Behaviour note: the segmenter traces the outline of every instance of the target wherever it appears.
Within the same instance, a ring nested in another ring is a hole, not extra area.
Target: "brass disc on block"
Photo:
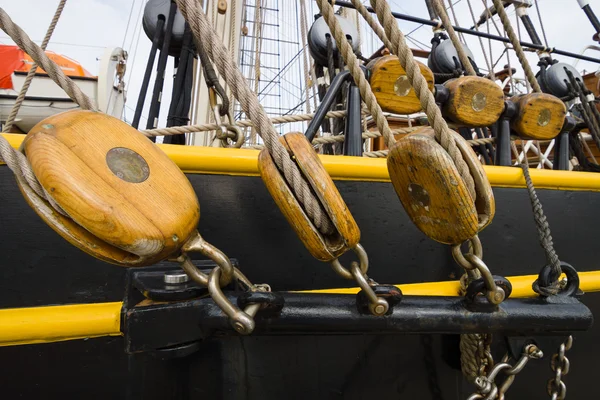
[[[453,161],[440,144],[435,141],[433,129],[429,127],[423,127],[400,140],[391,147],[387,162],[391,180],[402,204],[408,215],[418,228],[429,237],[439,242],[447,244],[459,244],[469,239],[490,223],[495,212],[495,205],[491,187],[479,162],[476,155],[460,135],[452,131],[460,151],[466,160],[474,180],[477,198],[474,202]]]
[[[393,55],[389,55],[378,58],[369,64],[370,76],[370,85],[379,105],[383,111],[400,114],[411,114],[421,111],[421,105],[419,100],[407,77],[404,69],[401,65],[397,57]],[[434,88],[434,76],[432,71],[423,63],[417,62],[420,70],[427,82],[429,88],[432,92]]]
[[[447,81],[444,85],[449,91],[449,99],[444,103],[443,108],[444,116],[456,123],[471,127],[481,127],[488,126],[496,122],[499,118],[504,109],[504,94],[501,88],[495,83],[488,79],[472,76],[466,76]]]
[[[554,96],[544,93],[530,93],[530,94],[511,97],[517,106],[517,113],[511,123],[511,127],[521,138],[537,140],[549,140],[554,138],[561,132],[566,114],[566,107],[563,101]]]
[[[35,210],[52,228],[77,247],[102,260],[122,265],[149,265],[176,253],[196,229],[200,215],[199,206],[194,190],[184,174],[158,147],[138,131],[118,119],[96,112],[76,110],[54,115],[36,125],[25,138],[23,146],[36,177],[49,196],[65,211],[69,218],[62,216],[48,205],[46,209],[33,204]],[[33,197],[24,192],[31,206]]]
[[[280,139],[288,151],[290,155],[297,163],[304,177],[316,195],[323,209],[335,227],[335,231],[329,235],[323,235],[315,226],[285,180],[282,174],[277,168],[267,150],[263,149],[259,155],[258,162],[259,170],[264,183],[275,202],[300,239],[313,257],[325,262],[334,260],[349,249],[354,247],[360,241],[360,231],[355,221],[329,175],[323,166],[318,156],[310,144],[302,133],[288,133]]]

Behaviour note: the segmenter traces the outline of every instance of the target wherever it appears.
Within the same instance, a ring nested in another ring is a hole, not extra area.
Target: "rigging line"
[[[428,46],[421,42],[420,42],[415,39],[410,37],[406,37],[406,38],[422,50],[426,50],[431,48],[430,47],[426,47]]]
[[[137,16],[136,20],[136,24],[134,27],[132,36],[128,47],[126,48],[130,49],[134,46],[133,45],[135,38],[137,31],[138,33],[138,28],[142,19],[142,15],[144,8],[144,3],[142,0]]]
[[[125,32],[123,38],[122,49],[125,45],[125,43],[129,29],[130,26],[133,13],[133,11],[135,3],[136,0],[133,0],[131,6]]]
[[[454,21],[456,26],[460,26],[458,22],[456,14],[452,1],[449,1],[449,7],[453,16]],[[458,34],[463,44],[467,44],[466,43],[464,36],[461,32],[458,32]],[[443,4],[445,9],[446,8],[446,12],[448,10],[445,6],[445,2],[446,1],[442,0],[442,6]]]
[[[486,64],[488,68],[488,73],[491,80],[495,80],[495,77],[492,65],[491,65],[489,60],[486,54],[485,47],[483,43],[483,39],[479,36],[478,38],[484,58]],[[475,27],[475,31],[479,31],[479,28],[477,27],[477,23],[475,15],[472,7],[471,0],[467,0],[468,7]],[[463,38],[463,43],[464,41],[464,36]]]
[[[540,24],[544,40],[545,46],[548,47],[548,42],[544,26],[541,15],[540,8],[538,2],[538,0],[534,0],[535,2],[535,6]]]
[[[88,45],[63,42],[51,41],[47,44],[70,46],[78,47],[91,48],[98,48],[103,49],[107,47],[105,46],[93,45]],[[0,36],[0,40],[1,39],[13,40],[10,37]],[[33,42],[37,43],[41,43],[44,41],[40,40],[32,40]]]
[[[279,79],[287,83],[296,89],[302,89],[302,88],[291,81],[287,79],[282,75]],[[265,88],[256,95],[259,96],[263,93],[266,94],[270,93],[271,87],[268,92],[264,93],[266,90]],[[268,73],[272,73],[269,69],[265,68],[265,67],[261,62],[261,66],[266,69],[264,70]],[[297,96],[288,91],[288,92],[296,97],[298,97]],[[250,56],[250,60],[253,60],[252,56],[251,58]],[[269,79],[268,76],[267,79]],[[253,78],[248,78],[251,79]],[[272,78],[275,79],[277,78]]]

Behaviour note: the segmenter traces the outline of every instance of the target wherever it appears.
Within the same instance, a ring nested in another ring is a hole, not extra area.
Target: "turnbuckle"
[[[236,125],[230,110],[223,111],[222,109],[223,105],[222,100],[220,104],[216,98],[221,96],[211,87],[209,90],[209,102],[215,121],[219,126],[219,131],[217,131],[216,136],[223,143],[223,147],[232,148],[241,148],[245,139],[242,130]],[[224,123],[222,119],[223,116],[227,117],[227,123]],[[231,138],[232,143],[228,142]]]
[[[390,308],[388,301],[381,297],[377,296],[373,288],[377,284],[367,277],[367,272],[369,267],[368,256],[364,248],[358,242],[352,249],[358,257],[358,262],[355,261],[351,262],[349,270],[342,266],[338,258],[331,261],[331,265],[334,271],[343,278],[356,281],[369,301],[369,310],[373,315],[382,316],[386,314]]]

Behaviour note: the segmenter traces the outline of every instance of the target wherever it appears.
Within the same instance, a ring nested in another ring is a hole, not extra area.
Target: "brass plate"
[[[106,157],[106,162],[109,168],[118,178],[131,183],[140,183],[144,181],[149,177],[150,171],[147,162],[137,153],[127,148],[117,147],[108,151]]]
[[[406,75],[401,75],[396,81],[394,85],[394,90],[396,94],[397,95],[401,97],[407,96],[409,93],[412,87]]]
[[[551,119],[551,113],[549,109],[545,108],[540,111],[538,118],[538,125],[543,127],[544,126],[548,125]]]
[[[484,110],[487,104],[487,99],[485,94],[481,92],[478,92],[473,96],[471,104],[474,111],[479,112]]]

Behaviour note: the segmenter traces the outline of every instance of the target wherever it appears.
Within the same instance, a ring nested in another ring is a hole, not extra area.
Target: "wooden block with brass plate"
[[[227,1],[225,0],[218,0],[217,7],[218,13],[222,15],[223,15],[226,13],[227,9]]]
[[[300,239],[313,257],[325,262],[334,260],[349,249],[354,247],[360,241],[360,231],[335,185],[310,144],[302,133],[288,133],[280,139],[292,158],[296,161],[303,175],[316,195],[323,209],[335,227],[335,231],[329,235],[323,235],[314,225],[295,196],[265,148],[259,155],[258,164],[262,179],[275,202]]]
[[[452,133],[463,156],[466,160],[476,184],[477,201],[473,200],[454,163],[445,150],[435,140],[432,128],[423,127],[394,144],[390,150],[388,157],[388,168],[391,180],[405,210],[415,225],[425,234],[436,241],[447,244],[459,244],[471,238],[492,221],[495,210],[495,205],[491,187],[486,178],[485,173],[474,152],[456,132]]]
[[[106,261],[126,266],[149,265],[176,253],[196,230],[200,214],[198,202],[194,190],[183,173],[157,146],[136,130],[118,119],[100,113],[77,110],[54,115],[37,124],[25,138],[23,146],[37,179],[48,194],[66,213],[69,218],[60,215],[46,204],[47,208],[34,207],[40,216],[56,231],[70,242],[88,253]],[[30,204],[33,198],[25,194]]]
[[[370,84],[378,103],[383,111],[400,114],[411,114],[421,111],[421,105],[409,81],[405,71],[401,65],[397,57],[393,55],[388,55],[376,59],[369,63],[368,67],[370,71]],[[427,82],[429,89],[433,91],[434,85],[434,76],[432,71],[423,63],[417,62],[420,70]]]
[[[552,95],[544,93],[530,93],[530,94],[511,97],[513,101],[517,106],[517,114],[511,122],[511,128],[521,137],[525,139],[544,140],[549,140],[554,138],[560,133],[563,126],[566,115],[566,107],[563,101]]]
[[[471,127],[481,127],[488,126],[496,122],[499,118],[504,109],[504,94],[501,88],[495,83],[488,79],[472,76],[466,76],[447,81],[444,85],[449,90],[449,98],[444,104],[442,109],[445,117],[456,123]]]

